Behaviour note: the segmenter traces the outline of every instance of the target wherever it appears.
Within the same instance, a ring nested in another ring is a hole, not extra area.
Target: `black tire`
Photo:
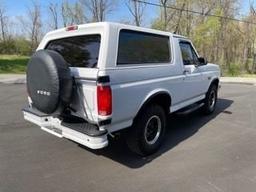
[[[27,87],[28,93],[32,101],[32,105],[39,110],[44,113],[51,114],[57,111],[59,112],[64,107],[70,103],[71,99],[73,86],[73,82],[70,70],[68,65],[61,55],[55,51],[45,50],[39,50],[32,56],[28,64],[27,71]]]
[[[202,109],[203,109],[203,113],[207,115],[211,114],[215,111],[217,100],[218,95],[217,86],[216,84],[212,84],[206,94],[206,97],[204,101],[204,105]]]
[[[146,156],[152,154],[158,150],[163,141],[165,132],[166,120],[166,115],[162,107],[158,105],[151,105],[147,107],[135,118],[135,119],[132,127],[127,130],[126,140],[127,144],[131,151],[143,156]],[[157,123],[157,129],[155,126],[154,124]],[[160,123],[160,132],[159,129],[159,121]]]

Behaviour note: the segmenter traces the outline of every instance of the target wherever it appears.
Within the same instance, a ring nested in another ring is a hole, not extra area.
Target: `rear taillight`
[[[97,98],[98,110],[98,114],[103,116],[107,116],[112,114],[112,93],[111,88],[110,86],[98,85],[97,88]]]

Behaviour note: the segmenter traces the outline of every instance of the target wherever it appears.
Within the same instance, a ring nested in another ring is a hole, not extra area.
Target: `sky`
[[[7,10],[8,15],[14,18],[17,16],[21,16],[25,14],[27,9],[31,3],[31,0],[0,0],[0,3],[3,2]],[[123,21],[128,20],[128,21],[132,19],[132,17],[128,10],[126,5],[123,0],[116,0],[118,3],[114,6],[114,10],[107,18],[108,21]],[[145,10],[145,15],[147,16],[143,19],[144,21],[143,25],[150,25],[152,20],[156,17],[158,8],[157,7],[147,6]],[[55,3],[61,4],[62,0],[39,0],[42,8],[42,12],[43,18],[47,19],[48,13],[47,7],[50,2]],[[69,0],[72,4],[75,0]],[[158,1],[152,0],[156,2]]]
[[[15,20],[19,16],[25,15],[27,9],[31,3],[31,0],[0,0],[0,3],[4,4],[6,8],[8,16]],[[107,18],[108,21],[131,21],[132,19],[131,15],[128,10],[124,2],[124,0],[116,0],[118,3],[115,8],[114,10]],[[152,21],[157,15],[159,8],[157,7],[148,5],[145,10],[143,21],[143,25],[146,26],[150,26]],[[61,4],[62,0],[39,0],[42,8],[42,12],[43,18],[45,20],[49,18],[48,11],[47,7],[50,2]],[[256,4],[256,0],[240,0],[241,4],[241,9],[239,14],[244,15],[248,12],[249,8],[249,2],[253,2],[255,6]],[[151,2],[158,3],[158,0],[146,0]],[[69,2],[73,2],[76,0],[69,0]]]

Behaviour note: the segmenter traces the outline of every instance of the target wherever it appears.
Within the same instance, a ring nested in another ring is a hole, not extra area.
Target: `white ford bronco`
[[[28,107],[23,109],[24,118],[29,121],[41,127],[41,129],[59,137],[67,138],[92,149],[99,149],[108,145],[109,136],[114,137],[116,133],[123,133],[131,150],[142,155],[148,155],[154,153],[162,143],[166,127],[166,120],[169,113],[190,111],[200,108],[204,113],[209,114],[213,112],[216,105],[220,74],[220,70],[217,65],[208,63],[205,59],[199,56],[190,40],[185,37],[162,31],[108,22],[102,22],[68,27],[47,33],[28,63],[27,72]]]

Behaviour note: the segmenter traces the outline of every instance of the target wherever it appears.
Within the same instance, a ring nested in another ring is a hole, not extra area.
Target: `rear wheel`
[[[135,120],[133,126],[128,130],[127,141],[128,146],[131,150],[132,151],[140,155],[144,156],[149,155],[157,151],[161,144],[163,140],[165,131],[166,121],[166,116],[164,111],[162,107],[158,105],[151,105],[141,112]]]
[[[204,114],[210,114],[214,112],[216,107],[217,99],[217,85],[213,84],[212,84],[209,89],[206,95],[206,97],[204,101],[204,105],[203,110]]]

